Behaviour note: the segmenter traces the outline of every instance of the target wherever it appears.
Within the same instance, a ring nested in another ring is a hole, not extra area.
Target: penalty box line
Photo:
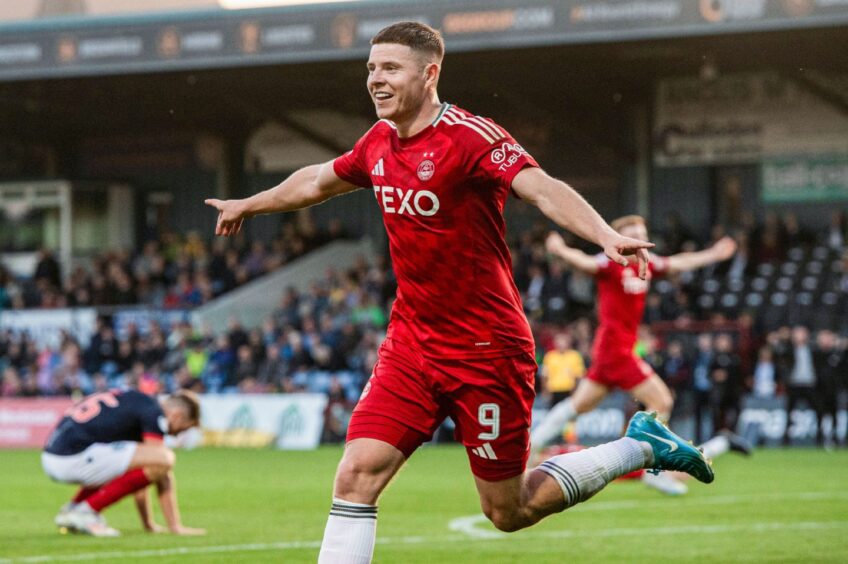
[[[534,532],[530,531],[513,536],[503,534],[497,537],[481,537],[464,534],[377,538],[377,545],[405,545],[487,541],[511,539],[523,540],[536,539],[599,538],[622,536],[665,535],[682,534],[687,535],[696,534],[755,533],[782,531],[815,531],[848,528],[848,520],[836,521],[784,522],[762,522],[734,525],[695,525],[672,527],[640,528],[618,528],[595,530],[573,530]],[[189,547],[180,547],[131,551],[118,551],[98,552],[70,555],[52,555],[34,556],[11,559],[0,559],[0,564],[82,561],[127,558],[150,558],[154,557],[264,551],[320,548],[321,541],[294,541],[288,542]]]

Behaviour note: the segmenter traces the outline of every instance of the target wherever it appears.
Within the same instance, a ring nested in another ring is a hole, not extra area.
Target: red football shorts
[[[428,441],[445,418],[450,416],[456,424],[456,438],[466,447],[473,475],[487,481],[499,481],[523,474],[529,453],[529,435],[537,365],[530,352],[490,359],[426,359],[417,347],[389,338],[381,346],[373,373],[362,394],[349,423],[347,441],[359,438],[373,438],[392,444],[408,457],[424,442]]]
[[[609,388],[617,388],[627,391],[632,389],[645,381],[653,375],[654,371],[648,363],[631,353],[624,353],[610,354],[600,354],[593,362],[586,376],[589,379]]]

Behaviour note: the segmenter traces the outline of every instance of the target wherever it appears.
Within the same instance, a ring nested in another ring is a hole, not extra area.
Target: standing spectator
[[[57,368],[52,372],[53,387],[58,394],[71,396],[78,399],[92,392],[93,388],[90,377],[82,368],[80,348],[74,343],[69,343],[63,346],[61,353],[61,362]]]
[[[691,367],[688,359],[687,359],[681,342],[677,340],[673,340],[667,345],[666,354],[661,369],[661,374],[676,398],[679,398],[684,390],[688,389],[691,375]]]
[[[227,334],[221,334],[215,340],[215,347],[209,356],[209,361],[204,376],[204,382],[209,390],[215,393],[221,391],[227,391],[235,386],[234,373],[236,362],[236,356],[229,337]]]
[[[816,392],[816,375],[812,352],[809,341],[809,330],[803,326],[797,326],[792,329],[791,339],[792,345],[792,368],[788,375],[786,390],[787,395],[786,412],[786,426],[783,441],[785,446],[790,444],[791,414],[800,400],[805,401],[809,407],[816,411],[817,421],[821,421],[821,411]],[[817,435],[817,442],[821,443],[823,439],[821,432],[821,426],[818,426]]]
[[[846,235],[846,219],[844,210],[836,210],[831,213],[829,225],[825,230],[822,236],[822,242],[833,251],[841,252],[845,245]]]
[[[569,334],[563,332],[556,335],[554,339],[554,348],[546,353],[542,362],[541,371],[545,394],[550,399],[549,406],[555,405],[569,396],[576,386],[578,379],[583,377],[585,373],[585,365],[582,355],[572,347],[572,339]]]
[[[549,274],[542,288],[542,297],[544,312],[544,319],[547,322],[558,323],[564,322],[566,315],[568,302],[567,298],[569,290],[569,273],[561,260],[555,259],[549,263]]]
[[[4,266],[0,264],[0,311],[7,309],[11,306],[12,301],[11,296],[12,276]]]
[[[117,362],[119,351],[119,342],[114,333],[111,321],[105,318],[99,318],[97,321],[97,331],[90,341],[89,346],[85,353],[86,363],[86,369],[91,373],[103,371],[109,376],[114,376],[117,372]]]
[[[785,240],[786,244],[789,248],[806,245],[810,244],[814,239],[809,232],[801,226],[795,213],[787,213],[783,218],[783,227]]]
[[[14,397],[22,394],[22,385],[17,370],[12,367],[8,367],[3,370],[2,382],[0,380],[0,397]]]
[[[823,436],[824,415],[829,415],[831,422],[831,436],[827,438],[830,445],[836,440],[838,397],[841,382],[844,378],[846,364],[843,351],[839,349],[836,334],[828,330],[818,332],[816,349],[813,355],[813,361],[816,383],[817,402],[820,407],[818,411],[820,416],[818,420],[818,437]]]
[[[330,381],[329,387],[327,392],[328,398],[328,403],[324,413],[325,421],[323,436],[323,442],[337,443],[343,441],[347,432],[347,428],[351,413],[349,404],[345,390],[340,381],[337,377],[333,376]]]
[[[236,349],[236,359],[233,372],[234,374],[233,383],[243,391],[257,392],[256,379],[258,369],[257,364],[254,358],[253,351],[249,345],[243,344]]]
[[[284,387],[284,380],[286,376],[286,365],[281,356],[279,346],[275,343],[270,343],[265,350],[265,357],[260,363],[257,369],[256,376],[256,383],[257,387],[265,391],[281,391]]]
[[[742,390],[741,381],[740,359],[733,349],[733,340],[729,334],[719,334],[715,340],[715,353],[711,365],[713,422],[715,430],[726,430],[731,431],[735,429],[738,416]]]
[[[44,248],[40,250],[34,274],[33,279],[37,281],[42,280],[46,281],[49,285],[56,289],[61,288],[61,270],[58,262],[50,249]]]
[[[767,343],[772,351],[773,361],[775,368],[775,375],[778,385],[784,392],[786,384],[789,380],[793,364],[793,353],[791,339],[791,330],[788,326],[783,326],[767,335]]]
[[[775,363],[773,361],[773,353],[770,347],[764,345],[758,352],[758,359],[754,370],[752,388],[754,395],[761,397],[768,398],[775,397],[777,380]]]

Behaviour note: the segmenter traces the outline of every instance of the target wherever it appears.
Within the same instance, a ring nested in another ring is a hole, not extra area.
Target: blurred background
[[[183,387],[204,392],[204,443],[305,449],[343,440],[349,414],[375,362],[396,290],[379,209],[367,189],[297,213],[251,219],[236,239],[213,238],[215,212],[202,204],[206,197],[238,198],[272,186],[301,166],[325,161],[347,151],[376,118],[365,88],[368,39],[385,25],[410,18],[442,31],[448,50],[440,86],[441,98],[500,122],[551,173],[576,187],[607,219],[636,212],[647,218],[659,255],[699,249],[729,234],[741,249],[731,261],[694,273],[653,281],[638,351],[672,387],[677,401],[672,423],[683,434],[702,440],[719,428],[734,428],[757,444],[844,445],[846,436],[848,230],[848,2],[833,0],[506,0],[305,2],[272,0],[18,0],[0,4],[0,447],[37,447],[71,400],[116,385],[158,394]],[[568,393],[591,363],[590,346],[596,323],[593,281],[546,259],[543,242],[550,226],[535,209],[515,199],[505,209],[515,277],[535,333],[541,370],[537,408],[542,414],[554,394]],[[578,423],[575,439],[586,444],[617,437],[633,405],[618,395]],[[449,422],[436,440],[451,441]],[[556,362],[559,354],[580,362]]]

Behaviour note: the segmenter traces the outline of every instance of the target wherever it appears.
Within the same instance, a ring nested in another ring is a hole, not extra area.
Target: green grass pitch
[[[710,487],[692,482],[688,496],[668,499],[634,481],[614,484],[585,504],[547,519],[531,529],[507,535],[499,533],[479,517],[479,505],[463,449],[439,445],[420,449],[381,498],[375,563],[509,563],[713,561],[848,562],[848,451],[760,450],[749,460],[729,454],[716,462],[717,479]],[[208,536],[195,538],[143,534],[130,499],[105,512],[110,524],[124,532],[119,539],[102,539],[58,534],[52,523],[56,509],[72,495],[73,487],[52,483],[42,474],[37,451],[0,451],[0,564],[23,562],[263,562],[315,562],[330,501],[332,477],[341,449],[324,448],[312,452],[206,449],[179,453],[176,471],[184,524],[208,528]],[[464,517],[463,526],[457,531],[454,520]]]

